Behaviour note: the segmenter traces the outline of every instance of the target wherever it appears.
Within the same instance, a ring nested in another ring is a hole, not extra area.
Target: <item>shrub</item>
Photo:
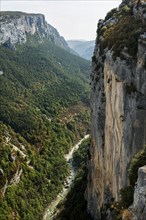
[[[122,58],[122,51],[126,46],[128,49],[128,54],[134,59],[138,58],[137,57],[138,45],[138,40],[140,35],[142,34],[146,27],[146,24],[143,23],[139,20],[134,19],[134,16],[132,19],[132,16],[125,14],[127,15],[122,15],[118,22],[105,30],[103,34],[104,40],[104,48],[108,47],[108,48],[113,50],[114,54],[113,52],[114,57],[116,57],[118,56]],[[102,30],[97,31],[100,33],[101,31]],[[130,23],[130,27],[129,25]]]
[[[130,185],[134,187],[138,177],[138,171],[139,167],[146,165],[146,145],[143,150],[137,153],[132,160],[131,163],[129,171],[129,175]]]
[[[133,199],[134,189],[132,186],[128,186],[120,190],[120,196],[121,196],[120,200],[120,204],[121,208],[127,208],[133,203]]]
[[[117,8],[115,8],[113,9],[107,13],[106,18],[105,16],[105,21],[109,19],[117,12]]]

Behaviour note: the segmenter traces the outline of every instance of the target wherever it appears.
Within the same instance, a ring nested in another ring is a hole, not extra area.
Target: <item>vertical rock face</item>
[[[146,165],[144,166],[139,168],[138,173],[138,178],[134,193],[134,200],[133,204],[129,209],[124,212],[122,220],[128,220],[130,215],[130,219],[133,220],[145,220],[146,216]]]
[[[142,166],[144,167],[139,168],[138,175],[137,185],[135,189],[134,196],[134,202],[132,207],[133,211],[135,214],[136,219],[139,220],[145,220],[146,214],[146,166]]]
[[[26,42],[28,36],[36,34],[40,36],[41,37],[49,39],[57,45],[65,49],[69,50],[69,48],[66,42],[63,37],[60,36],[57,30],[46,22],[45,19],[44,15],[40,14],[30,14],[19,12],[0,12],[0,45],[4,44],[10,48],[12,48],[17,44],[21,44]]]
[[[145,34],[146,28],[142,18],[141,20],[137,20],[133,12],[136,3],[131,3],[129,0],[128,3],[122,3],[118,10],[113,10],[104,21],[101,20],[98,25],[96,44],[93,59],[93,69],[91,77],[92,81],[91,83],[92,89],[91,99],[92,117],[92,122],[91,145],[90,150],[91,158],[88,164],[89,171],[88,180],[88,184],[86,192],[86,196],[88,203],[88,210],[92,217],[96,220],[102,219],[102,215],[101,210],[106,210],[109,203],[112,200],[118,201],[120,189],[128,185],[128,176],[127,178],[129,164],[133,155],[141,149],[146,143],[146,38]],[[131,36],[138,32],[137,39],[130,46],[128,39],[128,35],[132,34]],[[135,29],[132,33],[129,29],[126,29],[130,20],[133,19],[132,24]],[[110,219],[110,214],[106,212],[106,219]],[[141,31],[139,31],[139,25],[141,25]],[[136,48],[131,50],[132,45]],[[125,32],[127,35],[120,34]],[[121,41],[117,42],[119,38]]]

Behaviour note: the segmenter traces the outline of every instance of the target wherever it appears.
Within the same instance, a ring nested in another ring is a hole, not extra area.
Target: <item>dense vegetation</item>
[[[58,220],[89,220],[92,218],[88,215],[87,210],[87,203],[85,200],[84,195],[87,184],[87,171],[86,164],[88,156],[88,151],[90,140],[88,139],[82,143],[80,147],[74,154],[73,163],[74,161],[74,166],[76,167],[77,171],[77,172],[74,183],[67,196],[65,201],[63,201],[63,203],[58,205],[59,210],[60,208],[60,212],[58,215],[55,219]]]
[[[36,35],[28,39],[27,43],[17,47],[15,51],[3,46],[0,47],[0,69],[3,73],[0,77],[1,120],[0,161],[0,186],[1,190],[0,197],[0,215],[2,220],[15,219],[22,219],[26,220],[38,219],[42,219],[43,211],[48,204],[58,193],[62,189],[64,180],[69,172],[68,166],[64,158],[64,154],[69,150],[72,144],[86,133],[88,129],[89,115],[89,98],[88,75],[90,67],[89,62],[71,54],[56,46],[50,41]]]
[[[112,49],[114,52],[114,57],[120,56],[122,59],[122,55],[121,52],[125,49],[128,54],[133,58],[136,59],[137,52],[138,50],[138,41],[139,37],[143,32],[144,29],[146,29],[146,25],[141,22],[140,20],[136,20],[136,19],[131,20],[131,16],[129,15],[125,16],[125,14],[119,21],[116,25],[111,26],[104,34],[105,40],[105,44],[109,49],[113,48]],[[139,28],[140,26],[141,28],[141,29]],[[129,25],[130,22],[130,27]]]
[[[138,171],[139,167],[141,167],[145,165],[146,165],[146,147],[145,145],[144,149],[137,153],[133,158],[130,165],[129,172],[129,176],[130,184],[133,188],[134,187],[138,177]]]
[[[134,18],[133,13],[133,5],[129,6],[125,4],[123,4],[120,8],[119,10],[115,8],[108,12],[105,18],[103,25],[99,25],[97,33],[98,38],[99,40],[101,35],[102,35],[102,39],[100,43],[100,52],[103,53],[103,52],[106,48],[111,49],[112,49],[114,58],[120,57],[121,59],[125,59],[125,53],[127,57],[134,59],[136,59],[137,55],[138,47],[138,40],[140,36],[140,35],[144,33],[146,29],[146,24],[140,19],[138,19]]]

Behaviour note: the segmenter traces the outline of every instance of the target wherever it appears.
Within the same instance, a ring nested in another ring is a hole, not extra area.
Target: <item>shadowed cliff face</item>
[[[88,201],[88,210],[94,219],[101,220],[101,209],[107,210],[109,204],[111,200],[118,201],[120,189],[128,185],[128,169],[131,159],[146,143],[146,36],[144,32],[146,31],[145,20],[145,14],[142,13],[145,3],[138,4],[127,1],[128,3],[122,3],[118,10],[114,10],[108,14],[104,21],[101,20],[98,25],[96,44],[93,59],[93,69],[91,77],[92,94],[91,95],[92,121],[91,145],[90,150],[91,158],[88,164],[89,171],[88,180],[88,186],[86,192],[86,197]],[[106,212],[106,219],[110,219],[110,211]],[[131,31],[129,24],[130,19],[131,21]]]
[[[54,44],[58,46],[68,50],[69,52],[69,48],[66,42],[63,37],[60,36],[57,30],[46,22],[45,19],[44,15],[40,14],[29,14],[21,12],[0,12],[0,21],[1,25],[0,36],[0,44],[4,44],[10,48],[14,48],[14,45],[19,44],[25,43],[27,39],[27,36],[37,34],[41,37],[44,38],[50,39],[50,41],[54,42]]]

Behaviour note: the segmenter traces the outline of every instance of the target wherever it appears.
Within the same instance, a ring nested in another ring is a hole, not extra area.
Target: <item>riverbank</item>
[[[63,190],[60,192],[56,199],[52,201],[52,202],[48,207],[45,212],[43,219],[44,220],[53,220],[53,219],[57,213],[57,212],[56,208],[60,201],[64,200],[64,199],[66,196],[72,184],[75,177],[76,171],[74,168],[73,163],[73,155],[75,151],[79,148],[81,144],[85,139],[89,138],[89,135],[85,135],[84,138],[81,139],[77,144],[73,146],[71,150],[70,149],[69,153],[64,156],[70,167],[70,174],[65,181],[64,184]]]

